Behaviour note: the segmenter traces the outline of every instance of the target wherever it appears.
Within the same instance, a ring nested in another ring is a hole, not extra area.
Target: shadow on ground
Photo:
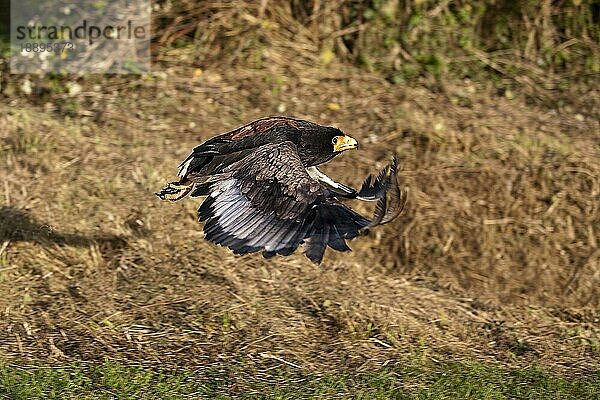
[[[49,225],[35,219],[28,211],[10,206],[0,207],[0,242],[10,241],[15,242],[22,241],[33,242],[43,246],[53,245],[63,245],[81,247],[87,247],[92,244],[105,245],[109,246],[113,249],[119,249],[124,247],[127,243],[125,238],[121,236],[108,234],[90,235],[62,232],[57,232]]]

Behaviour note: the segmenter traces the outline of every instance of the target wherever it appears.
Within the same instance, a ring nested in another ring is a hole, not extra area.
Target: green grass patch
[[[269,371],[252,371],[239,367],[210,368],[199,372],[184,371],[174,372],[109,363],[98,366],[89,366],[74,364],[59,368],[1,366],[0,371],[0,398],[17,399],[108,399],[117,398],[121,399],[258,398],[292,399],[305,398],[400,399],[561,399],[569,398],[596,399],[600,396],[600,372],[574,380],[560,377],[536,368],[512,369],[474,363],[454,363],[442,365],[410,365],[400,368],[390,368],[374,373],[349,373],[305,374],[292,370],[273,369]]]

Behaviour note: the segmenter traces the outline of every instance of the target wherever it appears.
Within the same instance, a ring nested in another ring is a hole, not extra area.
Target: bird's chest
[[[314,152],[307,152],[303,154],[301,152],[300,157],[304,166],[307,167],[319,165],[324,163],[332,159],[337,154],[333,153],[327,153],[329,154]]]

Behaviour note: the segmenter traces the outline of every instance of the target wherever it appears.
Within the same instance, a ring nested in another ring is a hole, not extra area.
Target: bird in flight
[[[230,248],[236,254],[260,252],[267,258],[277,255],[288,256],[303,244],[306,256],[314,263],[320,263],[328,246],[337,251],[350,251],[345,239],[352,239],[368,228],[389,222],[400,214],[406,200],[405,192],[398,186],[396,157],[376,176],[369,176],[358,190],[335,181],[317,169],[317,165],[324,163],[346,150],[358,148],[358,142],[337,128],[324,126],[309,121],[284,117],[270,117],[257,120],[231,131],[214,137],[195,147],[190,154],[179,166],[179,181],[169,183],[156,195],[163,200],[176,201],[188,196],[195,197],[206,196],[198,210],[199,222],[206,222],[204,226],[205,239]],[[354,199],[377,202],[373,218],[364,217],[342,203],[340,199]]]

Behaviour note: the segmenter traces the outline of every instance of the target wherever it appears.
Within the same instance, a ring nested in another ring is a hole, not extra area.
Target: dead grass
[[[389,83],[390,78],[339,62],[345,58],[342,37],[348,27],[336,19],[328,25],[321,21],[336,12],[318,8],[312,19],[286,7],[260,7],[248,3],[180,2],[192,8],[158,30],[155,73],[144,77],[87,77],[77,80],[82,92],[71,96],[64,82],[75,77],[2,77],[3,102],[0,107],[0,245],[0,356],[20,362],[60,364],[78,359],[98,363],[104,360],[197,370],[227,364],[258,372],[281,367],[317,372],[347,370],[370,371],[411,361],[477,360],[518,367],[533,364],[572,376],[596,369],[600,360],[600,159],[597,85],[572,84],[564,93],[541,88],[548,77],[537,69],[530,75],[512,69],[503,79],[514,79],[522,90],[509,93],[488,82],[425,77],[410,85]],[[353,186],[384,164],[395,150],[401,157],[403,182],[411,189],[406,211],[397,221],[351,243],[352,254],[328,252],[321,268],[314,267],[301,254],[266,261],[260,256],[234,257],[228,250],[205,243],[196,216],[197,202],[162,203],[152,194],[175,175],[177,165],[199,141],[260,117],[283,114],[338,126],[360,140],[362,150],[339,157],[324,169],[332,176]],[[32,96],[16,96],[23,78],[33,81]],[[177,45],[178,37],[194,37],[195,47]],[[491,55],[476,53],[480,62]]]
[[[0,168],[5,179],[0,192],[5,202],[0,212],[0,351],[4,358],[58,364],[73,360],[113,360],[150,365],[197,368],[227,362],[258,369],[284,365],[308,371],[351,370],[368,371],[412,359],[489,361],[512,366],[535,364],[572,375],[596,368],[600,359],[598,233],[600,229],[598,121],[574,111],[543,109],[494,95],[487,87],[470,82],[448,84],[443,93],[394,85],[376,76],[338,64],[318,72],[307,68],[290,77],[269,70],[207,69],[198,77],[192,68],[166,68],[147,78],[125,81],[114,78],[98,89],[85,80],[82,96],[55,95],[37,105],[15,98],[0,106]],[[175,174],[177,164],[199,140],[261,116],[282,113],[338,126],[362,141],[364,150],[344,155],[327,166],[327,173],[354,186],[397,151],[403,163],[402,177],[411,190],[407,210],[396,222],[352,243],[353,254],[328,253],[322,267],[316,268],[299,255],[267,261],[260,256],[234,257],[228,250],[205,243],[195,215],[196,202],[160,203],[152,193]]]
[[[468,0],[442,1],[409,1],[393,0],[371,1],[254,1],[237,0],[228,2],[173,0],[160,2],[154,20],[156,61],[205,67],[243,65],[247,68],[259,69],[290,76],[341,62],[353,63],[368,71],[377,71],[389,81],[410,85],[425,80],[430,87],[439,88],[450,77],[468,78],[480,81],[494,81],[497,88],[509,96],[516,90],[526,95],[530,101],[548,104],[556,103],[557,92],[570,93],[560,98],[562,102],[588,103],[586,98],[578,97],[579,81],[593,87],[600,69],[600,35],[597,5],[588,2],[508,1],[481,2]]]

